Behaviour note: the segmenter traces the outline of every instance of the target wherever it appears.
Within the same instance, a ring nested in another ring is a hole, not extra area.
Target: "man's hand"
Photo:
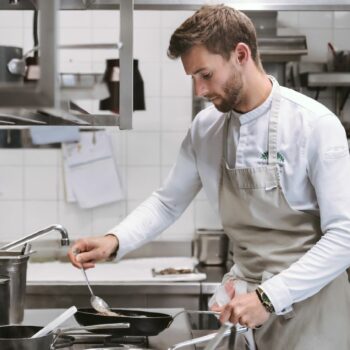
[[[232,300],[224,307],[221,313],[220,320],[223,323],[229,321],[234,324],[238,323],[249,328],[255,328],[261,325],[267,321],[270,316],[270,313],[266,311],[255,292],[251,292],[246,294],[236,294]]]
[[[68,257],[73,265],[79,268],[83,267],[86,269],[94,267],[96,262],[99,261],[108,259],[117,249],[119,244],[117,237],[113,235],[107,235],[100,237],[93,237],[81,239],[77,240],[74,244],[69,250]]]

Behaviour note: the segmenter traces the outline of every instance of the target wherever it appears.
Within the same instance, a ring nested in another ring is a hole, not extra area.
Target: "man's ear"
[[[242,42],[241,42],[237,44],[235,50],[237,62],[238,64],[243,65],[248,61],[251,56],[251,51],[248,45]]]

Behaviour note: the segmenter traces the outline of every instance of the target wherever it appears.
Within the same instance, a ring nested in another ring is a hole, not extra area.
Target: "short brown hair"
[[[231,51],[235,48],[238,43],[242,42],[248,45],[251,51],[251,55],[257,66],[261,66],[257,45],[256,30],[251,20],[243,13],[231,7],[223,5],[207,5],[202,7],[177,28],[171,37],[167,54],[170,58],[174,59],[178,58],[195,45],[204,45],[210,52],[221,55],[227,59],[229,59]]]

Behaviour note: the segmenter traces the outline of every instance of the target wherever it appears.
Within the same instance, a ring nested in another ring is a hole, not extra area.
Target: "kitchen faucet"
[[[0,250],[3,250],[8,251],[19,246],[27,243],[37,239],[38,238],[54,230],[60,232],[62,238],[61,239],[61,246],[69,246],[70,243],[67,230],[61,225],[59,224],[55,224],[38,231],[25,237],[0,247]]]

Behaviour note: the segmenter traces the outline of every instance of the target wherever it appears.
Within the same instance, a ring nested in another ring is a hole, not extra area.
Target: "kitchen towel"
[[[160,269],[171,268],[194,268],[198,262],[197,258],[187,257],[154,257],[152,258],[144,258],[126,259],[122,260],[117,263],[101,263],[96,265],[96,267],[87,271],[88,277],[91,282],[103,283],[108,284],[128,282],[168,282],[191,281],[200,281],[206,279],[206,273],[193,273],[177,275],[152,276],[152,268]],[[83,277],[80,270],[75,268],[69,263],[51,262],[45,263],[28,263],[27,281],[31,283],[43,283],[69,282],[84,283]]]
[[[64,143],[62,147],[64,162],[64,170],[66,189],[66,197],[68,202],[72,202],[77,201],[81,208],[93,208],[102,205],[122,200],[124,196],[119,176],[113,156],[110,140],[108,134],[104,131],[81,133],[80,143]]]

